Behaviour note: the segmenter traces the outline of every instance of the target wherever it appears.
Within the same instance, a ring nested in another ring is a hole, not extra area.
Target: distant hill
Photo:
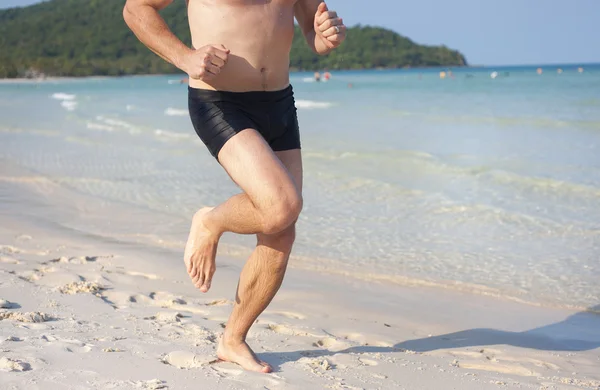
[[[133,74],[178,73],[180,71],[157,56],[141,44],[125,24],[122,18],[123,0],[53,0],[27,7],[0,10],[0,77],[22,77],[40,72],[52,76],[124,75]],[[390,30],[367,26],[357,26],[348,29],[346,42],[329,56],[316,56],[309,48],[297,27],[291,53],[291,68],[295,70],[387,68],[433,66],[462,66],[467,64],[465,57],[457,51],[441,46],[422,46]],[[191,44],[184,1],[176,1],[161,13],[176,35],[186,43]]]

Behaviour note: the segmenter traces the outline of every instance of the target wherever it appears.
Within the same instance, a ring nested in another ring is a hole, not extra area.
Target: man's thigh
[[[303,182],[303,167],[302,160],[301,149],[292,149],[294,150],[278,151],[274,153],[287,170],[292,178],[297,189],[299,194],[302,194]]]
[[[250,198],[257,208],[268,208],[277,198],[289,200],[299,198],[301,193],[302,173],[302,168],[299,151],[273,152],[262,136],[255,129],[247,129],[238,133],[226,142],[218,154],[218,160],[232,179]]]

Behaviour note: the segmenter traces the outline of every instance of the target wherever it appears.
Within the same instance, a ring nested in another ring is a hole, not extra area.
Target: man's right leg
[[[215,208],[200,210],[194,217],[184,257],[190,276],[197,287],[204,292],[208,291],[215,269],[215,256],[219,238],[225,231],[241,234],[263,234],[272,235],[284,230],[296,220],[302,208],[301,192],[285,167],[259,133],[250,128],[235,135],[224,145],[218,155],[219,161],[233,180],[245,192],[234,196]]]

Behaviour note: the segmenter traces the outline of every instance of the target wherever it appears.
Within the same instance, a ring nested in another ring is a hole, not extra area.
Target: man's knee
[[[301,195],[297,193],[293,193],[295,194],[280,198],[269,207],[264,209],[263,222],[263,233],[267,235],[274,235],[286,231],[288,227],[295,223],[299,216],[303,206],[303,200]]]
[[[295,241],[296,235],[295,220],[293,223],[283,230],[277,233],[273,234],[260,234],[257,236],[259,245],[263,245],[282,253],[287,258],[291,252],[293,245]]]

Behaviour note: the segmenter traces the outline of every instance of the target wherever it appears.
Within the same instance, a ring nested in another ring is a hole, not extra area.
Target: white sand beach
[[[53,215],[39,215],[40,205],[53,199],[56,213],[68,209],[89,221],[109,217],[123,228],[129,218],[142,218],[113,203],[110,216],[100,201],[83,201],[72,193],[69,198],[44,180],[18,180],[4,167],[0,185],[0,389],[444,389],[600,389],[600,317],[596,314],[537,307],[486,297],[431,288],[403,287],[301,270],[293,260],[282,289],[266,312],[260,317],[250,332],[249,341],[261,358],[275,366],[274,374],[246,373],[234,364],[216,362],[215,345],[229,314],[242,259],[220,256],[213,287],[208,294],[201,294],[189,281],[181,260],[182,249],[155,242],[123,240],[72,230],[53,222]]]

